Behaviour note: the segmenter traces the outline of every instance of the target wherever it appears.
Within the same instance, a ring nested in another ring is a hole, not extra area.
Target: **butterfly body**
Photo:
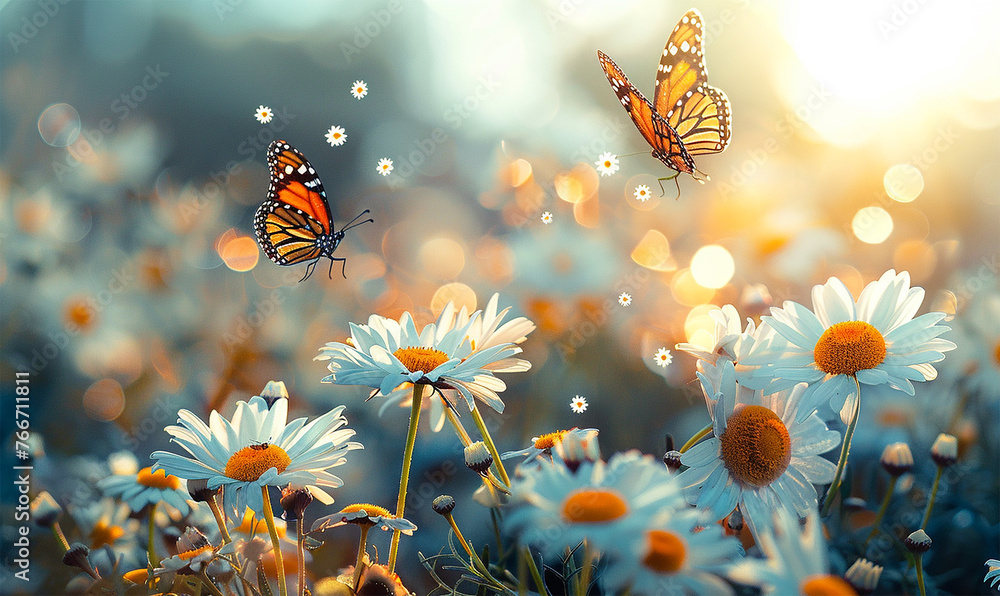
[[[609,56],[598,49],[598,58],[614,92],[639,131],[652,148],[652,155],[678,173],[668,178],[675,178],[680,173],[687,173],[700,181],[707,178],[695,165],[694,156],[722,152],[728,145],[731,134],[731,111],[729,101],[724,92],[708,84],[702,48],[704,34],[702,17],[695,8],[685,14],[672,32],[664,50],[658,69],[652,102],[639,91]]]
[[[270,173],[270,184],[266,199],[258,208],[254,218],[254,226],[258,241],[267,256],[278,265],[286,266],[308,263],[303,280],[310,276],[320,258],[328,258],[331,262],[331,278],[333,262],[342,262],[342,273],[346,278],[346,258],[333,256],[350,227],[373,221],[369,219],[355,224],[359,218],[368,213],[367,209],[340,230],[333,229],[333,218],[322,182],[309,162],[303,154],[283,140],[277,140],[269,146],[267,157]]]

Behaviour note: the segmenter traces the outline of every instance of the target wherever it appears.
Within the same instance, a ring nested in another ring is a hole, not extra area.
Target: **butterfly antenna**
[[[363,221],[356,223],[358,219],[371,212],[369,209],[366,209],[358,215],[353,219],[341,228],[341,233],[345,232],[351,228],[359,226],[365,223],[373,223],[374,221],[371,217]]]

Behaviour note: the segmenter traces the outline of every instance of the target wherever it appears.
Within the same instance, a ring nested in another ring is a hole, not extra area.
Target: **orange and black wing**
[[[703,18],[697,9],[691,9],[680,20],[669,37],[658,67],[654,96],[654,105],[656,112],[663,116],[680,138],[687,151],[692,155],[716,153],[723,151],[729,143],[731,134],[731,110],[729,100],[722,91],[708,84],[703,50],[704,34]]]
[[[663,116],[655,111],[652,104],[630,81],[609,56],[598,49],[599,61],[616,95],[639,131],[652,148],[654,155],[670,167],[676,170],[689,173],[693,171],[693,163],[678,135]]]
[[[268,149],[267,160],[270,170],[270,185],[266,198],[255,213],[254,228],[260,245],[271,260],[280,265],[292,265],[317,259],[321,256],[321,250],[317,241],[318,236],[331,234],[332,217],[322,182],[309,162],[302,153],[284,141],[279,140],[272,143]]]

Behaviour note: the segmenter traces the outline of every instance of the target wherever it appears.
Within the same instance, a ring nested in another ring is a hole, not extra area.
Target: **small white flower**
[[[639,185],[635,187],[634,196],[636,199],[643,203],[649,200],[651,196],[650,192],[650,188],[646,185]]]
[[[595,163],[599,172],[603,176],[610,176],[619,170],[619,161],[617,156],[609,152],[603,152]]]
[[[582,413],[587,410],[588,404],[586,398],[579,395],[576,395],[574,399],[572,399],[570,405],[573,412],[578,414]]]
[[[665,368],[672,363],[673,358],[670,351],[664,347],[660,347],[654,355],[654,360],[657,365]]]
[[[383,176],[388,176],[393,169],[393,161],[388,158],[381,158],[377,165],[377,172]]]
[[[551,224],[553,220],[553,216],[551,212],[547,211],[542,213],[541,217],[541,221],[546,225]]]
[[[261,104],[255,113],[255,117],[260,123],[265,124],[270,122],[273,117],[273,113],[270,108],[262,105]]]
[[[346,132],[344,128],[340,126],[335,125],[330,127],[325,136],[328,143],[332,146],[341,146],[346,142],[347,138]]]
[[[632,302],[632,298],[630,294],[624,292],[619,295],[618,300],[619,304],[624,307],[628,307]]]
[[[356,80],[353,84],[351,91],[351,93],[356,99],[360,100],[366,96],[368,92],[368,87],[366,83],[362,80]]]

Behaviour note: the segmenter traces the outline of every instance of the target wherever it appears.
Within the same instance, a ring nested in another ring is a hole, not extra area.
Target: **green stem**
[[[148,517],[148,542],[147,551],[149,563],[155,568],[159,567],[160,563],[155,551],[155,514],[157,505],[155,503],[150,506]]]
[[[414,383],[411,401],[411,408],[408,432],[403,457],[403,465],[400,480],[396,511],[396,518],[403,517],[404,513],[408,480],[420,414],[423,385]],[[395,529],[391,540],[388,567],[390,573],[394,572],[401,532]]]
[[[530,573],[541,596],[548,596],[544,581],[534,560],[533,556],[530,552],[529,548],[525,547],[522,552],[528,563]]]
[[[70,548],[69,544],[58,522],[54,522],[52,526],[53,532],[59,541],[64,550],[64,551],[68,552]]]
[[[591,570],[594,558],[594,548],[593,550],[588,542],[584,542],[584,556],[579,577],[579,596],[587,596],[590,582]]]
[[[937,466],[937,470],[934,482],[933,482],[931,494],[925,510],[922,523],[920,528],[925,529],[929,520],[935,501],[943,469],[940,465]]]
[[[278,588],[280,596],[287,596],[287,588],[285,579],[282,554],[279,539],[275,525],[273,512],[269,497],[267,486],[261,487],[263,498],[264,517],[270,536],[272,543],[276,568]]]
[[[486,426],[481,414],[474,403],[472,411],[472,415],[478,429],[490,453],[494,460],[494,464],[497,468],[501,480],[506,487],[510,487],[510,480],[504,467],[498,451]]]
[[[679,450],[680,453],[685,453],[699,441],[710,433],[714,428],[711,422],[688,440]]]
[[[207,502],[214,516],[223,538],[223,543],[228,544],[232,542],[232,539],[227,527],[225,519],[214,495]]]
[[[367,536],[371,526],[366,524],[361,524],[361,534],[359,548],[352,583],[353,590],[357,593],[364,563],[364,557],[366,550],[366,546]]]
[[[893,476],[890,481],[888,488],[878,512],[874,523],[874,527],[866,539],[864,543],[863,549],[866,549],[869,542],[879,531],[881,521],[882,521],[886,512],[895,488],[898,477]]]
[[[304,545],[305,535],[305,524],[300,512],[300,516],[297,521],[297,556],[298,578],[298,596],[305,596],[306,581],[305,572],[305,563],[304,559],[305,549]]]
[[[854,432],[858,422],[861,406],[860,402],[861,398],[860,384],[855,376],[855,380],[857,391],[857,398],[855,402],[855,406],[850,423],[845,434],[834,480],[830,486],[822,507],[820,515],[824,517],[827,515],[840,486],[844,469],[846,465]]]
[[[217,596],[223,596],[223,594],[212,581],[208,576],[206,571],[207,567],[203,566],[198,576],[203,585],[213,594]]]
[[[926,596],[923,574],[922,561],[922,554],[918,554],[915,558],[916,558],[916,568],[918,584],[919,592],[920,596]]]
[[[461,422],[456,416],[449,406],[445,404],[446,417],[452,425],[463,446],[468,447],[472,442],[471,438],[465,430]],[[483,482],[487,489],[491,491],[495,488],[499,488],[503,493],[509,495],[510,491],[501,484],[500,480],[496,477],[491,468],[483,478]]]

